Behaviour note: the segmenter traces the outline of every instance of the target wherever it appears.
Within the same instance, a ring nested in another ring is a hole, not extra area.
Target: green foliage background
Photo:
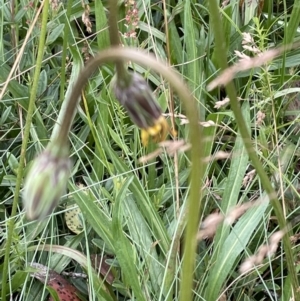
[[[201,220],[214,212],[227,213],[239,204],[258,199],[266,200],[259,206],[254,206],[231,226],[221,224],[213,239],[197,241],[196,256],[192,287],[182,287],[186,270],[182,269],[184,228],[191,213],[187,210],[191,162],[189,152],[179,152],[172,156],[164,149],[162,154],[142,165],[138,159],[155,150],[158,145],[142,146],[139,133],[110,91],[110,83],[115,73],[113,64],[107,64],[89,80],[70,134],[72,173],[68,186],[68,191],[53,214],[42,222],[29,222],[24,216],[20,193],[15,213],[12,204],[20,189],[18,179],[26,175],[35,156],[42,151],[49,141],[61,107],[87,59],[110,45],[107,24],[109,2],[103,1],[78,1],[62,1],[54,8],[55,1],[51,1],[43,28],[45,10],[38,15],[39,1],[1,1],[0,2],[0,92],[4,93],[0,102],[0,279],[3,300],[48,300],[48,287],[31,277],[30,262],[38,262],[58,272],[84,273],[89,278],[68,278],[86,300],[179,300],[183,290],[191,291],[193,300],[288,300],[292,299],[291,282],[296,285],[287,266],[288,261],[294,262],[294,272],[298,273],[299,185],[299,117],[298,83],[299,47],[294,48],[261,67],[236,74],[234,81],[245,126],[251,138],[251,144],[281,204],[275,211],[268,201],[268,189],[258,175],[246,181],[254,166],[248,154],[243,133],[233,113],[233,104],[217,108],[214,104],[232,93],[222,88],[207,92],[206,85],[218,75],[223,63],[233,64],[238,61],[236,49],[250,56],[254,54],[242,48],[243,32],[250,33],[257,48],[262,52],[275,47],[299,41],[300,1],[278,3],[274,1],[231,1],[219,4],[218,19],[210,10],[209,1],[136,1],[140,24],[135,28],[125,26],[129,7],[119,2],[119,28],[122,44],[143,50],[173,66],[188,85],[197,103],[201,122],[210,122],[211,126],[203,127],[202,148],[205,157],[212,156],[204,163],[205,177],[201,181],[202,193]],[[128,66],[143,75],[149,82],[170,124],[173,117],[178,139],[188,140],[189,130],[185,110],[168,83],[158,74],[131,61]],[[290,226],[289,236],[293,238],[292,247],[280,246],[274,256],[267,258],[247,274],[239,275],[239,266],[245,259],[254,254],[282,224],[278,213],[279,209]],[[77,220],[82,227],[80,233],[75,234],[66,227],[65,214],[72,204],[81,208]],[[112,284],[106,281],[106,272],[98,275],[89,259],[91,254],[97,254],[110,266],[109,271],[115,279]],[[223,52],[220,54],[213,18],[223,29]],[[91,27],[90,33],[82,20],[82,15],[88,4]],[[20,58],[9,82],[7,78],[19,54]],[[32,124],[27,135],[23,126],[32,117]],[[125,34],[134,28],[137,37],[126,38]],[[26,160],[21,174],[18,168],[21,156]],[[257,122],[258,111],[266,115],[261,124]],[[221,159],[217,158],[221,151],[231,155]],[[22,142],[29,136],[26,147],[22,152]],[[30,114],[29,99],[35,101]],[[44,46],[42,42],[43,29],[46,36]],[[9,273],[4,273],[6,259]],[[38,21],[29,28],[36,16]]]

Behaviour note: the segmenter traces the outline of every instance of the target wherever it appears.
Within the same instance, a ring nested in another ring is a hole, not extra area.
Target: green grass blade
[[[78,190],[78,188],[72,182],[69,185],[70,192],[73,194],[74,198],[84,217],[90,224],[96,232],[104,241],[108,245],[110,249],[114,250],[114,238],[112,234],[112,224],[111,220],[107,217],[87,194],[82,191]]]
[[[128,178],[125,183],[123,183],[122,187],[118,193],[116,197],[116,201],[114,205],[113,218],[112,225],[113,233],[115,241],[115,249],[117,258],[119,263],[126,278],[126,282],[130,284],[134,293],[135,298],[142,301],[146,300],[142,291],[140,282],[139,281],[139,275],[135,265],[136,259],[134,255],[133,246],[126,237],[123,232],[122,226],[124,213],[122,207],[122,202],[126,201],[126,196],[127,190],[133,178]]]
[[[222,213],[226,214],[230,208],[232,208],[237,204],[242,184],[248,165],[249,157],[242,138],[239,132],[232,152],[231,163],[227,180],[221,204],[221,209]],[[228,226],[224,225],[219,229],[215,238],[215,242],[217,246],[222,246],[225,239],[229,232]],[[250,120],[250,110],[249,103],[245,102],[242,107],[242,113],[245,119],[245,123],[248,129],[251,125]]]
[[[293,4],[293,8],[290,19],[289,18],[288,24],[289,25],[285,26],[285,41],[286,45],[288,45],[294,41],[294,38],[297,32],[297,29],[299,29],[300,19],[300,0],[295,0]]]
[[[122,174],[133,175],[133,179],[131,183],[129,188],[133,195],[141,211],[143,216],[147,219],[149,225],[151,225],[151,228],[155,237],[163,251],[166,252],[168,251],[169,245],[170,240],[161,219],[156,211],[154,206],[151,202],[142,185],[140,181],[137,177],[135,173],[133,173],[115,153],[111,151],[109,147],[105,144],[105,151],[110,154],[111,159],[114,167],[117,174]]]
[[[224,242],[220,249],[218,256],[213,264],[213,266],[209,273],[208,280],[208,286],[205,293],[205,300],[209,301],[213,301],[217,300],[221,292],[221,288],[229,275],[232,271],[232,268],[241,252],[245,249],[250,238],[253,233],[257,228],[269,204],[268,198],[265,194],[262,198],[262,202],[259,206],[255,206],[250,209],[237,223],[233,228],[230,234]]]
[[[108,24],[104,7],[102,1],[95,1],[95,11],[96,21],[97,41],[98,49],[101,50],[109,47],[110,44],[108,32],[107,28]]]
[[[153,245],[154,243],[151,232],[146,220],[141,213],[136,204],[133,198],[129,194],[124,198],[123,205],[124,211],[124,215],[127,219],[127,225],[131,240],[133,241],[140,256],[145,259],[145,263],[149,272],[149,277],[151,281],[151,287],[153,291],[153,295],[157,294],[161,289],[162,277],[164,270],[164,266],[159,262],[157,253],[156,249]],[[145,280],[148,275],[145,275]]]

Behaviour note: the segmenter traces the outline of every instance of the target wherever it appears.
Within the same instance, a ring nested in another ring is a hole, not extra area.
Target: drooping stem
[[[196,235],[199,223],[199,216],[201,216],[201,206],[202,196],[201,183],[203,183],[204,171],[204,165],[202,164],[203,154],[203,144],[201,130],[199,126],[198,111],[195,101],[187,87],[182,81],[179,75],[166,65],[158,61],[153,57],[136,50],[118,47],[105,50],[101,52],[89,61],[85,68],[81,71],[80,75],[75,83],[70,96],[63,120],[61,130],[59,134],[59,139],[66,140],[68,133],[77,105],[78,100],[81,92],[91,75],[104,63],[110,61],[114,62],[124,60],[130,60],[134,62],[145,66],[161,74],[170,84],[183,102],[190,127],[191,157],[192,164],[190,180],[190,195],[188,200],[187,209],[188,215],[185,242],[183,272],[185,276],[182,281],[191,288],[192,286],[193,272],[195,259],[196,239]],[[189,299],[180,299],[183,300],[191,300]]]
[[[108,49],[101,52],[89,60],[88,64],[83,68],[76,82],[74,83],[72,91],[68,100],[68,105],[65,111],[64,118],[62,118],[62,123],[60,132],[58,134],[58,139],[64,141],[68,135],[70,127],[73,121],[74,112],[76,111],[77,104],[82,90],[86,84],[90,76],[104,63],[111,61],[115,62],[118,61],[130,60],[137,63],[144,65],[163,75],[168,80],[169,80],[174,89],[178,93],[180,97],[184,97],[189,99],[188,105],[192,98],[188,90],[176,72],[172,71],[169,67],[153,58],[153,57],[134,49],[117,47]],[[194,109],[189,112],[197,117],[197,113]],[[194,131],[191,129],[191,135]],[[196,123],[197,128],[200,126]],[[176,85],[172,83],[176,81]]]
[[[67,103],[63,106],[64,112],[61,113],[64,114],[58,118],[61,122],[60,131],[56,130],[57,135],[53,135],[51,136],[58,140],[58,143],[66,143],[68,135],[70,130],[71,125],[75,116],[76,108],[82,91],[78,92],[78,88],[80,85],[81,89],[82,89],[87,81],[83,76],[82,72],[80,75],[81,80],[85,83],[82,85],[74,84],[72,95],[66,101],[71,103]],[[120,44],[118,25],[118,0],[110,0],[109,16],[108,20],[109,26],[109,34],[111,45],[114,47],[118,47]],[[116,66],[117,76],[117,80],[119,81],[119,85],[123,87],[127,87],[130,83],[131,77],[126,70],[124,64],[124,60],[120,59],[117,57],[113,60]],[[91,70],[91,73],[87,72],[88,74],[87,78],[89,78],[93,72],[94,72],[100,67],[96,65],[92,66],[94,63],[94,59],[91,59],[88,65],[88,69]],[[78,96],[76,100],[76,95]],[[92,64],[90,63],[92,60]],[[76,91],[76,93],[73,92]]]

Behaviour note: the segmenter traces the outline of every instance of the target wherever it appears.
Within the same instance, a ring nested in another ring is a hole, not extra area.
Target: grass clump
[[[0,207],[1,243],[0,252],[1,294],[2,300],[49,300],[62,300],[62,282],[70,298],[86,300],[300,300],[297,275],[299,171],[298,106],[298,39],[300,2],[284,3],[283,8],[270,1],[226,1],[219,5],[217,1],[127,1],[63,2],[43,0],[31,2],[25,6],[22,1],[0,2],[1,26],[0,39],[1,84],[0,121],[1,144],[0,185],[1,198]],[[69,177],[57,177],[50,171],[46,181],[41,181],[43,174],[30,176],[36,155],[45,153],[54,142],[57,155],[61,150],[72,163]],[[127,70],[143,78],[143,87],[149,87],[136,107],[137,95],[114,94],[111,88],[112,81],[122,81],[121,91],[130,91]],[[26,176],[33,180],[26,186]],[[70,148],[69,159],[65,154]]]

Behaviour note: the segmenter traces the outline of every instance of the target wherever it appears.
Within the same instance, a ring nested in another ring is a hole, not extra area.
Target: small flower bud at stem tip
[[[66,191],[67,182],[70,175],[71,163],[69,157],[69,147],[66,145],[62,145],[56,141],[57,142],[50,143],[46,149],[35,159],[25,181],[23,197],[23,202],[25,209],[27,218],[31,220],[41,220],[51,213],[57,205],[60,198]]]

